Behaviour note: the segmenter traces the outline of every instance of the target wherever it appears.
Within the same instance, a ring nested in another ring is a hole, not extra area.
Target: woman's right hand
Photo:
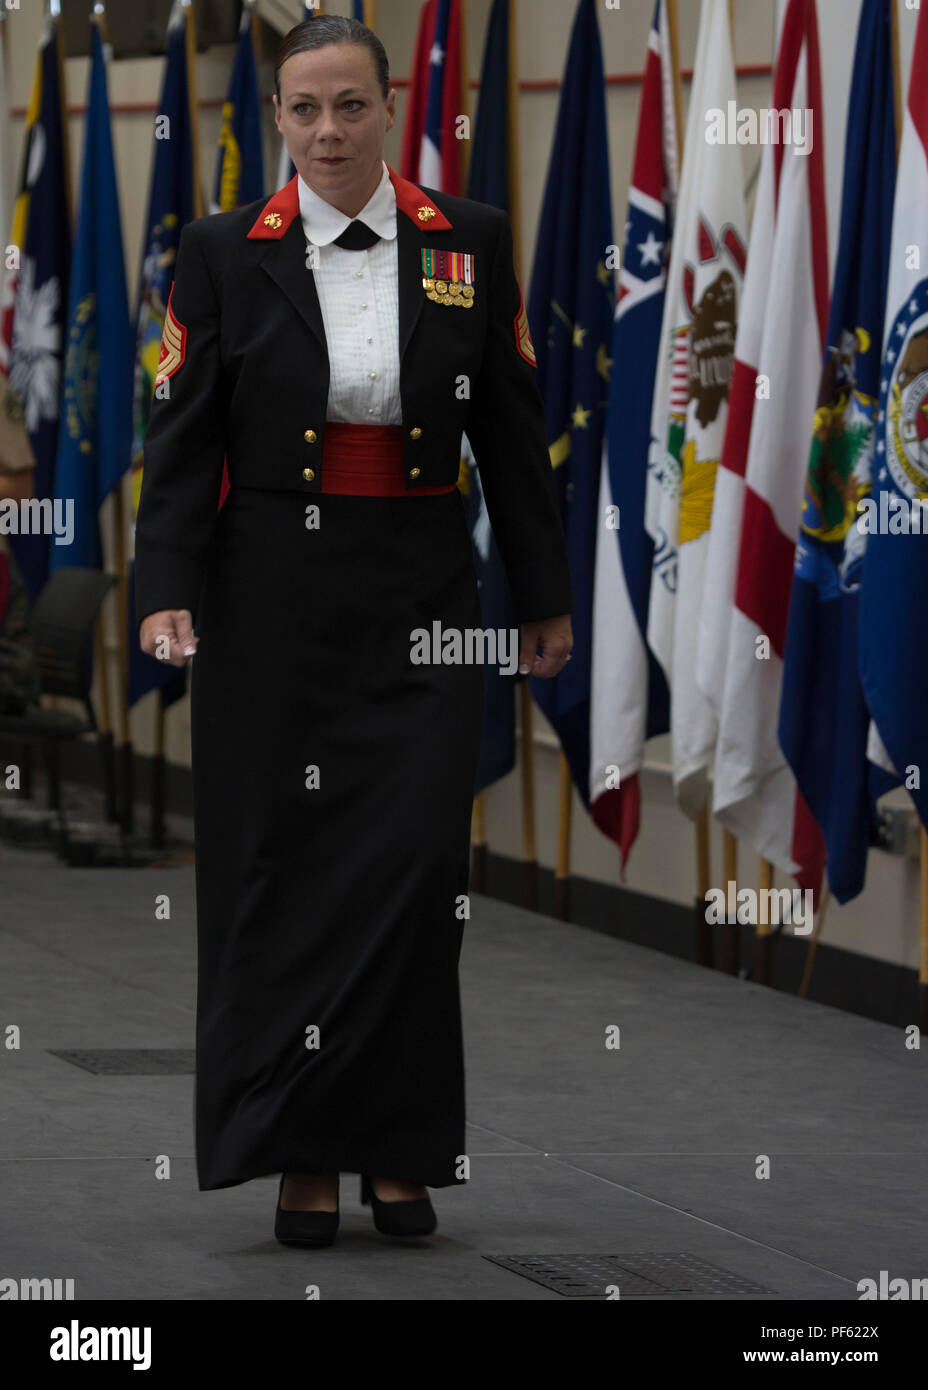
[[[165,610],[149,614],[140,624],[139,635],[141,649],[147,654],[177,667],[185,667],[196,651],[197,639],[193,631],[191,611],[185,609],[179,610]]]

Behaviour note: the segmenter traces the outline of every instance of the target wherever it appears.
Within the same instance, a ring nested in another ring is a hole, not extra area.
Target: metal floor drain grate
[[[566,1297],[604,1297],[607,1287],[617,1287],[621,1298],[665,1295],[677,1293],[729,1296],[743,1294],[770,1294],[774,1291],[686,1253],[633,1252],[621,1255],[583,1255],[561,1254],[512,1257],[486,1254],[484,1258]]]
[[[51,1054],[94,1074],[103,1075],[171,1075],[193,1074],[195,1070],[195,1049],[161,1048],[157,1049],[49,1049]]]

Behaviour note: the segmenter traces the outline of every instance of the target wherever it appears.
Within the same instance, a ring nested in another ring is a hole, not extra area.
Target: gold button
[[[312,481],[315,476],[314,470],[311,468],[304,468],[302,476],[307,481]]]
[[[311,429],[307,429],[304,433],[304,440],[308,443],[315,443],[317,438],[315,431]]]
[[[412,478],[419,476],[421,470],[417,467],[413,467],[409,472],[409,476]]]
[[[410,437],[414,439],[418,439],[422,434],[421,428],[417,427],[413,427],[410,431]]]

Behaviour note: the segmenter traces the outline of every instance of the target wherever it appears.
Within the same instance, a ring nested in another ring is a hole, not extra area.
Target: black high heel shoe
[[[281,1197],[285,1174],[281,1174],[274,1230],[277,1240],[283,1244],[315,1248],[333,1244],[339,1224],[339,1210],[332,1212],[321,1210],[286,1210],[281,1207]]]
[[[431,1234],[437,1228],[437,1217],[428,1196],[423,1198],[403,1201],[384,1201],[377,1197],[370,1178],[362,1173],[360,1199],[363,1205],[371,1204],[375,1227],[383,1234],[398,1236],[423,1236]]]

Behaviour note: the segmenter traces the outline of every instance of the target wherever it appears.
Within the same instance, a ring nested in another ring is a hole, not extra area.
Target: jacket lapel
[[[248,233],[248,239],[269,241],[269,246],[261,261],[262,267],[288,298],[315,336],[327,359],[328,353],[324,325],[314,275],[306,264],[306,241],[299,209],[298,176],[296,176],[267,202]],[[399,348],[401,363],[422,309],[420,250],[424,239],[430,232],[448,230],[452,224],[424,192],[409,181],[402,178],[388,165],[397,200],[397,237]]]
[[[281,289],[300,314],[317,339],[323,352],[327,356],[327,348],[324,325],[314,275],[306,262],[307,245],[300,216],[295,216],[283,237],[272,243],[261,263],[264,269]]]
[[[418,267],[420,240],[420,233],[407,217],[398,211],[397,223],[398,303],[399,325],[399,353],[401,362],[421,311],[424,297],[421,284],[421,273]]]

